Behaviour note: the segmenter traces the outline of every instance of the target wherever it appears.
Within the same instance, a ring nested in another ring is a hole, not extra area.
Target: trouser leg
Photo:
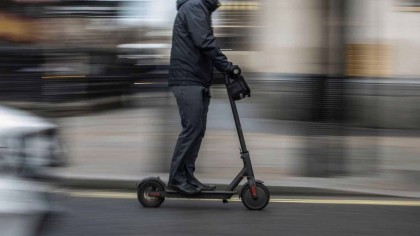
[[[204,87],[198,86],[174,86],[172,89],[177,101],[182,126],[182,130],[178,138],[173,155],[172,159],[169,179],[169,183],[177,184],[187,183],[186,166],[190,166],[191,159],[190,156],[195,145],[203,133],[203,114],[204,110],[203,101],[203,91]]]
[[[187,160],[186,171],[186,176],[188,180],[190,180],[195,179],[194,175],[195,169],[195,165],[199,152],[203,138],[205,135],[206,128],[207,122],[207,117],[210,100],[211,97],[209,88],[204,88],[203,91],[203,102],[202,123],[202,127],[200,135],[197,139],[193,146],[192,145],[191,151],[188,156],[189,160],[188,162]]]

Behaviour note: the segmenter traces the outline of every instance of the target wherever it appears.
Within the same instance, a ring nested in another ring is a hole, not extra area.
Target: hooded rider
[[[173,32],[170,65],[169,79],[168,83],[172,90],[176,99],[181,120],[182,130],[178,138],[173,155],[171,165],[168,186],[173,189],[185,194],[196,194],[203,190],[206,191],[214,190],[215,186],[201,183],[194,175],[195,168],[195,164],[206,128],[207,114],[210,101],[210,91],[209,87],[212,85],[214,68],[223,73],[230,73],[240,68],[229,62],[227,58],[220,49],[213,34],[211,18],[213,12],[222,4],[217,0],[177,0],[177,7],[178,13],[175,20]]]

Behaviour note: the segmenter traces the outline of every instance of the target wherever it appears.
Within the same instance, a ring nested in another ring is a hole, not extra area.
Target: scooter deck
[[[201,191],[201,192],[197,194],[191,195],[184,194],[173,190],[168,190],[168,189],[161,193],[161,196],[168,198],[184,198],[203,199],[228,199],[232,197],[232,196],[238,192],[235,191],[222,191],[218,190],[212,191]]]

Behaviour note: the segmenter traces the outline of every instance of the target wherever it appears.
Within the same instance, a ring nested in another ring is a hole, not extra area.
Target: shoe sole
[[[194,192],[186,192],[178,190],[174,190],[177,192],[184,195],[195,195],[200,193],[202,191]]]
[[[212,191],[216,190],[216,187],[212,187],[214,188],[202,189],[200,190],[202,191]]]
[[[168,190],[176,191],[176,192],[186,195],[194,195],[199,193],[203,190],[200,190],[196,192],[185,192],[173,187],[169,187],[168,185]]]

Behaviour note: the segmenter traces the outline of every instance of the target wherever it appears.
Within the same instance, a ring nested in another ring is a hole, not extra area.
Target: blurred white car
[[[4,106],[0,106],[0,174],[20,174],[25,171],[38,169],[49,166],[61,166],[66,164],[66,157],[64,153],[63,146],[59,136],[57,125],[27,112],[22,111]]]
[[[47,187],[44,185],[34,182],[13,177],[6,178],[0,178],[0,231],[2,236],[31,236],[38,235],[45,226],[48,219],[48,216],[54,214],[53,209],[46,197]]]

